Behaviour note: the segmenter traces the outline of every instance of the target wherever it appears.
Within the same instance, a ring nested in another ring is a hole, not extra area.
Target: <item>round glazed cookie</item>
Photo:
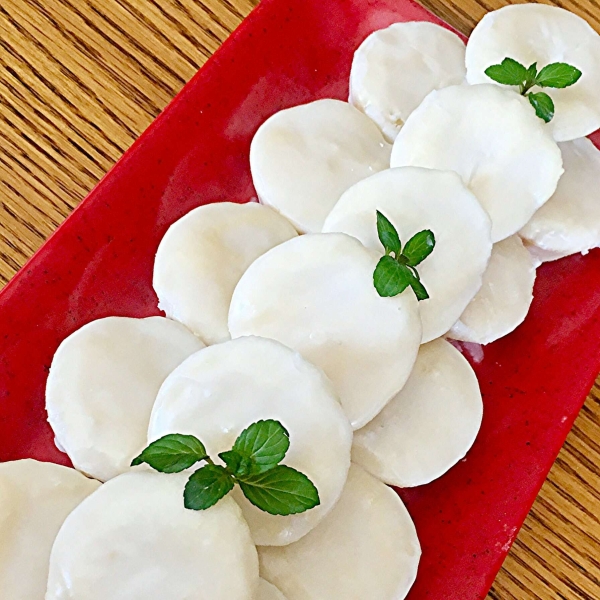
[[[352,460],[386,483],[400,487],[412,487],[428,483],[440,477],[465,456],[475,441],[482,422],[483,404],[478,382],[472,368],[463,356],[447,341],[439,339],[422,346],[413,371],[405,387],[370,424],[355,433]]]
[[[321,504],[305,512],[286,516],[271,515],[253,506],[236,487],[233,492],[249,525],[256,545],[282,545],[292,543],[313,529],[335,505],[343,489],[350,463],[352,429],[339,403],[332,386],[323,373],[295,352],[275,341],[254,337],[244,337],[207,348],[190,357],[166,379],[157,397],[149,427],[149,442],[171,433],[192,434],[202,441],[211,457],[230,450],[239,434],[250,425],[261,420],[273,419],[279,421],[289,433],[290,447],[282,463],[307,475],[317,488]]]
[[[183,491],[188,476],[184,474],[163,474],[152,472],[129,472],[109,481],[71,513],[60,530],[52,549],[46,600],[66,600],[72,598],[91,600],[146,600],[150,598],[165,600],[179,600],[192,597],[199,600],[254,600],[259,583],[257,555],[246,522],[233,498],[226,497],[207,510],[195,511],[184,508]]]
[[[403,127],[394,144],[391,161],[391,167],[416,166],[457,172],[488,213],[492,222],[492,241],[499,241],[517,232],[554,193],[563,171],[560,151],[542,120],[538,118],[527,99],[511,90],[491,85],[452,86],[431,93],[411,115]]]
[[[230,309],[229,326],[233,338],[249,335],[256,335],[277,340],[301,353],[305,358],[323,370],[333,383],[347,416],[356,430],[373,418],[404,385],[412,369],[421,340],[422,328],[417,301],[410,287],[397,297],[381,298],[373,285],[373,274],[380,256],[377,252],[367,249],[356,239],[342,233],[326,233],[301,236],[278,246],[255,261],[241,279],[234,292]]]
[[[431,91],[452,85],[461,84],[465,79],[465,44],[456,34],[436,24],[421,21],[395,23],[384,29],[377,30],[366,38],[354,54],[350,78],[350,102],[371,118],[380,128],[388,141],[393,142],[405,121],[411,113]]]
[[[46,390],[46,410],[59,448],[66,452],[77,469],[101,481],[105,481],[128,470],[132,459],[145,447],[148,423],[157,392],[167,375],[189,355],[204,347],[203,343],[181,324],[161,317],[138,319],[122,317],[110,317],[91,322],[75,332],[62,342],[53,358]]]
[[[487,266],[492,248],[490,219],[476,198],[465,186],[457,173],[413,167],[386,170],[360,182],[345,192],[324,223],[324,232],[343,232],[357,238],[366,246],[383,254],[384,250],[378,237],[376,211],[380,211],[396,227],[403,245],[417,232],[428,229],[434,233],[436,243],[432,254],[418,266],[418,271],[430,297],[419,304],[423,327],[423,342],[428,342],[446,333],[457,320],[481,286],[483,274]]]
[[[397,494],[358,466],[353,465],[350,470],[348,482],[339,502],[329,516],[312,532],[295,544],[281,548],[259,548],[261,572],[281,590],[289,600],[330,600],[337,597],[346,600],[364,600],[371,597],[380,600],[403,600],[415,581],[421,552],[416,530],[408,512]]]
[[[506,57],[512,58],[527,67],[536,62],[539,70],[552,63],[566,63],[579,69],[583,74],[578,82],[564,89],[534,88],[534,93],[541,90],[552,97],[555,107],[555,115],[547,126],[557,141],[566,141],[584,137],[600,128],[600,36],[584,19],[569,11],[557,7],[534,3],[507,6],[488,13],[474,29],[468,41],[466,55],[467,79],[470,84],[495,83],[484,73],[488,67],[500,63]]]
[[[202,206],[193,210],[171,226],[159,246],[154,266],[153,285],[159,299],[159,307],[171,318],[181,322],[208,344],[217,343],[229,339],[227,316],[232,293],[242,274],[254,260],[271,248],[297,235],[293,227],[286,219],[270,208],[254,203],[240,205],[226,202]]]
[[[552,198],[538,210],[519,233],[530,246],[535,246],[534,253],[544,260],[552,260],[576,253],[585,253],[591,249],[600,246],[600,204],[597,200],[597,191],[600,186],[600,152],[589,139],[585,138],[559,144],[563,158],[565,171]]]
[[[280,111],[269,118],[258,130],[252,141],[250,153],[250,163],[254,185],[262,203],[272,207],[292,222],[300,233],[319,232],[328,213],[344,191],[358,181],[389,166],[390,147],[373,121],[350,104],[332,99],[324,99]]]
[[[100,486],[99,482],[87,478],[76,470],[58,465],[27,459],[0,463],[0,597],[12,600],[43,600],[46,589],[50,552],[56,536],[65,519],[75,507]]]
[[[483,285],[457,322],[448,333],[448,338],[482,344],[488,344],[512,332],[525,320],[533,299],[533,291],[536,275],[536,269],[534,256],[524,246],[519,236],[515,235],[494,245],[489,265],[483,277]]]

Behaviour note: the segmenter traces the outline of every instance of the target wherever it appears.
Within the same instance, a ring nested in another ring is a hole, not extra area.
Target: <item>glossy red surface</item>
[[[145,316],[158,313],[151,278],[154,253],[168,225],[197,205],[222,200],[246,201],[254,197],[248,165],[248,150],[252,135],[262,121],[281,108],[323,97],[346,98],[352,52],[370,31],[400,20],[437,20],[419,6],[405,0],[265,0],[0,295],[0,457],[2,461],[28,457],[67,463],[66,457],[55,449],[44,411],[44,387],[52,355],[61,340],[86,322],[108,315]],[[527,322],[512,335],[486,348],[463,348],[471,356],[484,393],[485,415],[480,437],[467,458],[442,479],[422,488],[400,492],[415,519],[423,547],[423,561],[410,600],[472,600],[484,597],[565,438],[600,367],[600,251],[584,257],[574,257],[541,267],[535,291],[535,302]]]

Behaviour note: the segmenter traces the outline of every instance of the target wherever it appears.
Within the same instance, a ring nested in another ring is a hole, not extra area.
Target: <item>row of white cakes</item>
[[[486,344],[512,332],[525,318],[533,298],[535,271],[538,264],[600,245],[600,208],[593,194],[600,181],[600,154],[586,137],[600,126],[600,38],[585,22],[564,10],[538,5],[508,7],[484,17],[466,47],[457,35],[430,23],[399,23],[369,36],[355,54],[350,81],[350,103],[324,99],[276,113],[260,127],[251,145],[250,164],[260,204],[213,203],[196,209],[171,226],[158,248],[152,283],[166,317],[100,319],[81,328],[63,342],[54,357],[47,386],[47,411],[58,444],[79,471],[25,460],[0,465],[0,530],[6,552],[0,555],[0,596],[17,600],[139,600],[155,597],[164,600],[403,600],[416,579],[421,551],[415,527],[399,496],[385,484],[408,487],[431,483],[465,457],[475,440],[483,418],[483,402],[474,370],[446,338]],[[165,475],[130,463],[145,447],[174,435],[195,436],[210,458],[230,450],[243,430],[266,419],[278,422],[290,438],[284,465],[305,475],[317,487],[319,503],[309,510],[275,514],[260,509],[240,487],[206,510],[188,510],[182,501],[192,470]],[[497,85],[485,73],[506,58],[542,68],[559,60],[582,70],[576,84],[548,89],[555,115],[545,120],[525,89]],[[416,233],[430,231],[432,244],[411,272],[429,296],[420,303],[412,287],[383,298],[373,279],[383,254],[406,266],[401,250]],[[382,241],[378,211],[400,237],[393,253]]]

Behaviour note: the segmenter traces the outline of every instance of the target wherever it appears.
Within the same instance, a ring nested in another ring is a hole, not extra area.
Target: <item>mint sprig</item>
[[[504,85],[510,85],[519,86],[527,79],[528,73],[528,69],[518,62],[510,58],[505,58],[501,64],[493,65],[491,66],[485,71],[486,75],[495,81]]]
[[[253,472],[257,473],[268,470],[279,464],[285,456],[290,446],[289,433],[278,421],[270,420],[255,423],[250,426],[239,435],[232,449],[241,459],[245,459],[251,463]]]
[[[416,267],[430,255],[435,246],[435,236],[431,230],[424,230],[414,235],[405,245],[403,251],[400,238],[395,227],[381,212],[377,210],[377,225],[378,235],[386,254],[379,261],[374,272],[373,279],[374,285],[379,295],[383,297],[392,297],[401,293],[410,286],[419,301],[429,298],[427,291],[421,281]]]
[[[171,434],[165,436],[151,444],[137,457],[132,461],[131,465],[135,466],[145,463],[149,464],[154,469],[164,473],[178,473],[191,467],[198,462],[208,459],[207,453],[203,444],[196,437],[189,435]]]
[[[209,464],[195,471],[190,477],[184,489],[184,506],[189,509],[194,510],[205,510],[213,506],[221,499],[234,489],[234,481],[227,469],[219,465]]]
[[[169,434],[152,443],[137,457],[132,461],[132,467],[145,463],[159,472],[168,473],[181,472],[202,461],[208,463],[191,474],[184,491],[184,507],[193,510],[204,510],[214,505],[239,485],[246,498],[258,508],[272,515],[288,515],[302,513],[320,504],[318,490],[308,477],[295,469],[281,464],[290,446],[289,434],[283,425],[275,420],[263,420],[252,424],[239,435],[232,449],[218,454],[225,466],[216,464],[208,455],[202,442],[192,435]]]
[[[551,121],[555,113],[555,107],[552,98],[544,92],[529,92],[535,86],[545,88],[563,89],[574,85],[581,78],[582,72],[575,67],[566,63],[552,63],[544,67],[538,72],[536,62],[527,68],[516,60],[507,57],[500,64],[492,65],[485,70],[486,75],[498,83],[505,85],[518,86],[522,95],[527,97],[536,112],[536,115],[547,123]]]
[[[563,89],[571,86],[578,82],[583,73],[577,68],[566,63],[553,63],[544,67],[537,75],[534,84],[543,87],[559,89]]]
[[[245,496],[252,504],[273,515],[285,515],[301,513],[306,511],[318,504],[318,497],[316,489],[307,476],[296,470],[284,465],[278,465],[268,470],[240,479],[239,484]]]
[[[550,96],[542,92],[537,93],[531,93],[527,96],[531,105],[535,108],[536,115],[547,123],[551,121],[555,113],[555,108],[554,103],[550,97]]]

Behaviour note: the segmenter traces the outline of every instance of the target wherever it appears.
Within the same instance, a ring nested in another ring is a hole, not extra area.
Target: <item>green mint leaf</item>
[[[242,462],[244,457],[237,452],[232,450],[230,451],[223,452],[218,455],[225,464],[230,473],[234,474],[239,471]]]
[[[202,442],[192,435],[168,434],[152,443],[137,457],[132,461],[131,466],[135,466],[146,463],[154,469],[160,472],[167,473],[177,473],[186,470],[198,462],[207,458],[207,452]]]
[[[292,468],[283,465],[279,465],[263,473],[251,475],[238,482],[245,496],[253,505],[266,512],[273,515],[288,515],[302,513],[320,504],[318,490],[308,477]]]
[[[527,69],[525,81],[520,87],[520,94],[524,95],[535,85],[537,74],[537,63],[534,63]]]
[[[406,259],[406,264],[413,267],[418,265],[424,260],[433,252],[435,245],[435,236],[431,230],[424,230],[414,235],[414,236],[406,243],[402,254]]]
[[[553,63],[543,68],[536,77],[535,83],[541,87],[557,88],[560,89],[568,87],[576,83],[582,77],[582,72],[575,67],[565,63]]]
[[[258,473],[273,468],[283,460],[289,448],[290,443],[289,434],[283,425],[275,420],[262,420],[251,425],[239,435],[232,450],[252,461],[252,471]]]
[[[525,83],[527,86],[531,86],[535,83],[537,76],[537,63],[533,63],[527,70],[526,79]]]
[[[532,93],[528,94],[528,98],[531,104],[534,108],[537,116],[542,119],[547,123],[551,121],[555,112],[555,106],[550,96],[542,91],[538,93]]]
[[[417,273],[415,271],[411,280],[410,284],[412,289],[416,296],[418,301],[422,301],[427,299],[430,297],[426,289],[420,280]]]
[[[206,465],[192,474],[187,483],[184,490],[184,504],[185,508],[193,510],[204,510],[209,508],[214,505],[234,488],[234,480],[224,467],[217,465]]]
[[[381,212],[377,211],[377,228],[379,239],[385,249],[386,255],[393,252],[397,257],[401,250],[401,242],[396,229],[392,224]]]
[[[218,455],[225,463],[228,470],[231,474],[237,477],[242,477],[247,475],[256,470],[256,466],[252,460],[246,456],[245,456],[234,450],[223,452]]]
[[[525,66],[510,58],[505,58],[501,64],[493,65],[485,70],[485,74],[493,80],[501,84],[508,85],[521,85],[527,80],[528,70]]]
[[[393,297],[403,292],[410,284],[412,274],[407,266],[401,264],[390,256],[384,256],[379,261],[374,272],[373,279],[374,286],[381,297]]]

